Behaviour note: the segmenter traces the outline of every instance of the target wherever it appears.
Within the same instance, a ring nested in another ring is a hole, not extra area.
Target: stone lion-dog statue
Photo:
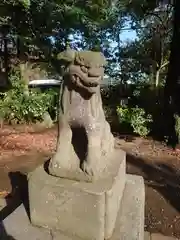
[[[92,181],[99,178],[100,175],[107,166],[109,158],[113,152],[114,148],[114,138],[111,132],[108,122],[106,121],[104,112],[102,106],[102,101],[100,93],[100,85],[104,75],[104,67],[106,64],[106,60],[103,54],[99,52],[87,51],[76,51],[68,49],[59,54],[58,58],[64,67],[63,79],[61,89],[60,100],[59,123],[58,137],[56,151],[54,155],[50,160],[48,170],[51,175],[64,178],[76,180]]]

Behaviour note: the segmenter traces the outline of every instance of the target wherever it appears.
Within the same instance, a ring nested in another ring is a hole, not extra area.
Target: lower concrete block
[[[125,152],[121,150],[116,150],[111,163],[104,175],[104,178],[94,183],[80,182],[53,177],[46,173],[42,165],[29,175],[29,192],[30,214],[32,224],[50,229],[56,229],[71,237],[79,237],[85,240],[100,240],[109,239],[113,233],[120,204],[124,189],[126,179],[125,168]]]
[[[141,176],[131,175],[127,174],[127,180],[121,204],[116,223],[116,225],[112,238],[112,240],[144,240],[144,220],[145,198],[145,192],[144,181],[142,177]]]
[[[0,223],[0,239],[3,240],[11,240],[9,239],[16,240],[52,240],[52,238],[49,230],[32,226],[30,223],[28,216],[24,207],[24,205],[21,205],[12,213],[4,220]]]

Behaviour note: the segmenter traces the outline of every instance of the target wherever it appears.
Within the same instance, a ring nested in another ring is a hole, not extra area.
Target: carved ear
[[[66,50],[62,52],[57,55],[57,59],[65,63],[70,63],[74,61],[75,57],[76,51],[69,49]]]

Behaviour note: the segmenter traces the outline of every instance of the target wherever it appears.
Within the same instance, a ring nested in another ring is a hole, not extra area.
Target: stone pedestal
[[[126,174],[126,182],[117,217],[114,231],[112,237],[108,240],[146,240],[146,234],[144,237],[144,206],[145,198],[144,183],[143,178],[139,176]],[[57,230],[33,226],[29,220],[26,210],[22,203],[19,207],[3,220],[0,224],[0,239],[3,240],[11,239],[20,240],[30,240],[34,239],[39,240],[82,240],[84,239],[74,236],[68,236],[67,233],[63,233]],[[50,216],[46,216],[47,220]],[[77,227],[83,227],[83,225]],[[40,201],[40,195],[36,195],[39,196]],[[46,211],[46,209],[43,210]]]
[[[67,236],[78,237],[87,240],[100,240],[109,239],[112,235],[114,230],[118,212],[124,190],[126,180],[125,167],[125,152],[121,150],[116,150],[111,160],[111,164],[106,171],[102,179],[94,183],[80,182],[54,177],[47,174],[42,165],[29,175],[29,193],[30,215],[31,221],[33,225],[43,227],[50,229],[59,230]]]

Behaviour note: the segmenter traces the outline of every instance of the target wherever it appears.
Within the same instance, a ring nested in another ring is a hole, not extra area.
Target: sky
[[[134,40],[135,40],[137,36],[135,31],[131,30],[126,30],[122,31],[122,33],[120,35],[121,42],[122,40],[123,42],[129,40],[133,41]]]
[[[121,34],[120,35],[121,44],[125,44],[128,40],[128,42],[130,41],[134,41],[137,37],[136,31],[132,30],[123,30]],[[118,43],[117,45],[117,42],[112,42],[111,45],[112,48],[117,47]]]
[[[134,41],[137,37],[136,31],[131,29],[131,21],[129,20],[127,20],[126,23],[122,29],[120,29],[120,40],[122,45],[123,43],[123,45],[127,42]],[[111,46],[112,48],[117,46],[117,42],[112,42]]]

